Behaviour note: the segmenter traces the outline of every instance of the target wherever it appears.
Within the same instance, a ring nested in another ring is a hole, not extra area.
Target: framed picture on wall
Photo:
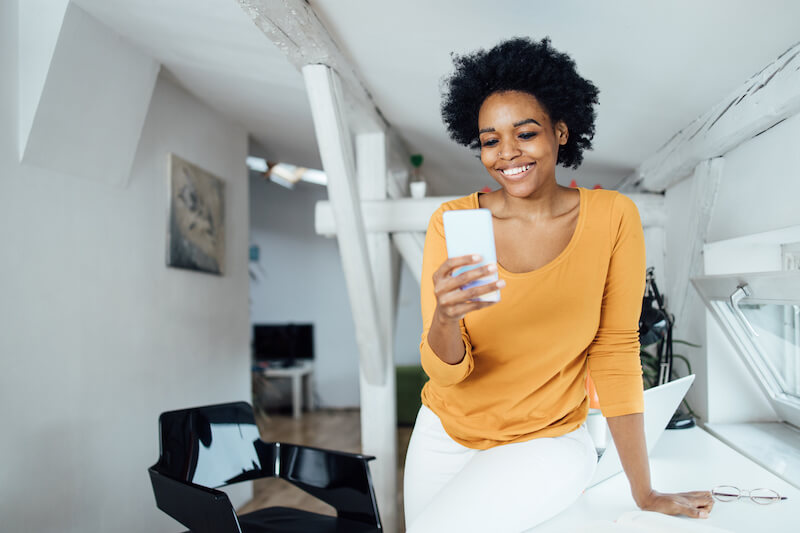
[[[167,266],[222,275],[224,271],[225,239],[225,192],[224,181],[211,173],[171,153],[168,161],[169,203],[167,242]]]

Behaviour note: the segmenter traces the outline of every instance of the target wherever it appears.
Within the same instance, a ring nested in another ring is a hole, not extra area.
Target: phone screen
[[[476,254],[482,256],[482,262],[462,267],[454,271],[453,275],[457,276],[466,271],[492,263],[496,263],[496,255],[491,210],[483,208],[475,209],[444,211],[443,220],[447,250],[449,258],[467,255]],[[475,286],[490,283],[498,280],[498,274],[495,272],[490,275],[463,286],[462,290]],[[482,301],[500,301],[500,291],[494,291],[477,298]]]

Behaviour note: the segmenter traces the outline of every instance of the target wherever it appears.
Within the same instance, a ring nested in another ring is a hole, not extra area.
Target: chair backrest
[[[236,482],[272,475],[270,464],[266,473],[262,469],[256,444],[261,442],[251,406],[243,401],[165,412],[159,417],[161,452],[159,460],[155,467],[161,473],[176,479],[211,488],[221,487]]]
[[[274,476],[284,479],[335,508],[338,518],[372,526],[380,531],[381,524],[368,466],[373,457],[282,443],[261,441],[250,404],[237,402],[165,412],[159,417],[161,450],[158,462],[149,469],[158,507],[196,533],[241,533],[240,524],[226,494],[215,489],[236,482]]]

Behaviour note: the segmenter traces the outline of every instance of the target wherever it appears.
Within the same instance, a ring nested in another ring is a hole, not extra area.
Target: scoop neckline
[[[576,245],[582,232],[586,216],[586,198],[585,189],[581,187],[576,187],[579,193],[579,211],[577,224],[569,241],[563,250],[554,258],[544,265],[534,270],[522,272],[511,272],[504,267],[497,261],[498,272],[502,273],[504,277],[519,278],[534,276],[550,270],[556,266],[565,259]],[[481,193],[477,191],[472,194],[472,201],[475,208],[480,208],[479,196]]]

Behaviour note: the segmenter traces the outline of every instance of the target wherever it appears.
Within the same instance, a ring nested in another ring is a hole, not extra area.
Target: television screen
[[[313,359],[313,324],[253,324],[253,358],[257,361],[291,361],[299,359]]]

